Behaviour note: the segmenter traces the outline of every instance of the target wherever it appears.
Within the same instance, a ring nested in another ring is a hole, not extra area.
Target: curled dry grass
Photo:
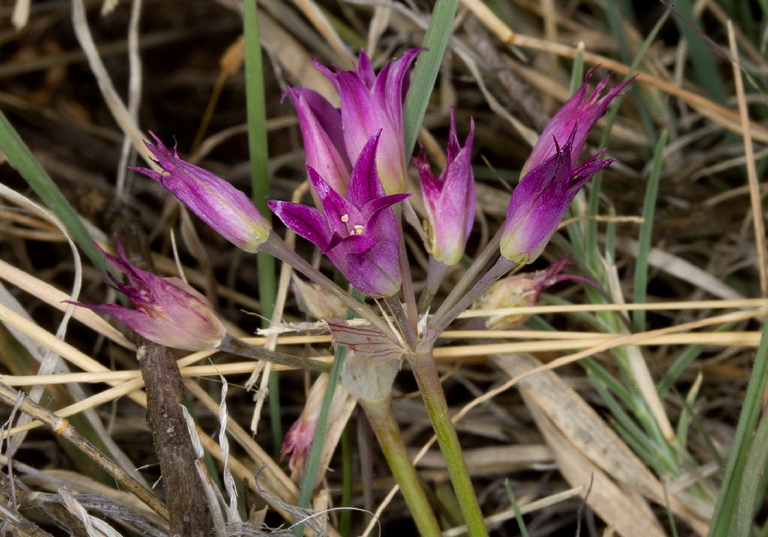
[[[544,121],[568,95],[573,60],[621,75],[638,73],[632,95],[625,98],[611,127],[608,150],[618,161],[603,179],[596,215],[582,197],[561,232],[576,246],[576,270],[594,277],[601,291],[561,284],[537,306],[525,310],[532,320],[512,330],[482,330],[480,320],[503,312],[473,310],[447,332],[435,354],[488,524],[498,535],[516,535],[515,512],[502,482],[507,478],[532,535],[571,534],[580,519],[595,536],[608,527],[622,535],[707,534],[766,309],[768,281],[759,177],[768,140],[761,97],[767,67],[754,24],[712,2],[699,14],[714,41],[702,40],[713,65],[711,87],[695,77],[698,50],[674,28],[685,16],[674,10],[659,38],[641,49],[648,30],[663,12],[622,13],[590,3],[510,1],[489,6],[477,0],[464,0],[420,140],[434,161],[441,162],[449,107],[456,106],[460,124],[476,117],[479,214],[471,252],[482,244],[503,219],[514,177]],[[132,2],[100,15],[92,2],[34,4],[24,23],[22,0],[16,1],[17,30],[1,34],[0,103],[17,130],[105,247],[116,220],[130,221],[150,239],[155,266],[162,275],[182,274],[217,303],[233,334],[252,334],[259,322],[246,312],[259,312],[253,263],[191,219],[151,183],[125,173],[125,166],[149,157],[141,140],[148,129],[172,139],[195,160],[247,189],[241,23],[235,5],[197,1],[182,8],[161,2]],[[93,535],[94,518],[108,520],[120,531],[162,535],[167,525],[166,507],[155,500],[137,501],[159,473],[142,409],[148,404],[132,341],[90,311],[66,309],[61,300],[105,301],[98,271],[79,267],[51,216],[32,203],[27,187],[6,163],[3,168],[0,315],[3,396],[8,417],[3,494],[29,510],[4,509],[0,516],[10,527],[40,536],[58,526],[79,535]],[[268,63],[266,84],[272,194],[284,199],[304,193],[301,148],[293,109],[280,103],[283,84],[303,85],[330,96],[330,85],[310,67],[312,58],[350,68],[354,49],[364,45],[377,62],[421,42],[429,10],[409,3],[322,3],[262,2],[259,20]],[[274,526],[297,517],[298,486],[271,448],[270,422],[254,420],[254,400],[243,387],[257,365],[210,352],[177,356],[201,446],[212,459],[195,461],[213,496],[227,488],[210,480],[225,468],[241,481],[240,504],[248,513],[227,512],[214,520],[222,534],[226,517]],[[371,438],[357,422],[359,452],[353,449],[352,506],[375,512],[377,523],[359,512],[352,515],[353,533],[411,531],[388,473],[362,454]],[[453,535],[462,534],[446,485],[447,473],[432,443],[427,419],[406,372],[398,382],[396,409],[407,441]],[[278,289],[282,328],[252,341],[328,361],[329,338],[301,318],[283,276]],[[322,457],[330,465],[314,498],[313,508],[329,515],[308,529],[335,535],[345,526],[340,512],[343,458],[334,455],[346,421],[337,422]],[[295,419],[311,379],[299,372],[284,372],[280,384],[284,427]],[[668,129],[654,213],[644,213],[643,198],[661,128]],[[646,214],[653,214],[650,249],[637,240]],[[421,279],[426,262],[417,245],[412,253],[414,275]],[[557,240],[545,254],[552,261],[573,247]],[[117,459],[95,468],[90,446]],[[231,447],[214,433],[225,414]],[[16,404],[14,387],[26,390],[38,400]],[[227,384],[226,415],[216,401]],[[647,280],[636,279],[638,265],[647,266]],[[718,83],[732,96],[720,101]],[[584,497],[590,514],[578,514]],[[269,504],[268,518],[254,513]]]

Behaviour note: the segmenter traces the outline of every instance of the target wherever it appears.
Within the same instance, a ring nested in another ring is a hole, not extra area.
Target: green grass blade
[[[271,213],[267,207],[270,191],[270,181],[268,165],[268,150],[266,120],[266,111],[262,56],[259,34],[257,4],[255,0],[245,0],[244,6],[245,69],[246,81],[246,107],[248,127],[248,139],[251,169],[252,199],[262,215],[271,222]],[[276,284],[275,259],[264,253],[257,253],[259,293],[263,326],[268,326],[273,314],[276,297]],[[282,439],[281,412],[279,401],[279,377],[274,371],[269,378],[269,406],[273,437],[273,446],[275,453],[279,455]]]
[[[757,495],[768,455],[768,419],[764,415],[759,424],[754,438],[753,445],[748,454],[744,469],[744,475],[739,487],[740,491],[734,521],[734,531],[730,534],[734,537],[749,537],[751,533],[755,511],[755,507],[758,499]]]
[[[354,480],[354,446],[352,438],[352,432],[350,424],[347,424],[342,434],[341,442],[342,460],[342,493],[340,505],[344,507],[353,505]],[[351,535],[352,511],[349,509],[344,509],[339,518],[339,533],[344,537],[348,537]]]
[[[685,38],[688,45],[690,58],[693,65],[694,76],[698,84],[704,88],[710,98],[719,104],[725,105],[727,98],[727,93],[722,80],[718,75],[713,48],[708,42],[700,23],[693,13],[692,3],[688,0],[677,0],[672,8],[676,13],[675,21],[678,28]]]
[[[298,506],[302,508],[308,508],[310,503],[318,470],[327,427],[328,417],[334,392],[340,377],[347,352],[347,348],[340,345],[336,350],[333,363],[328,374],[328,382],[324,396],[320,413],[315,431],[315,435],[305,466],[305,473],[301,488]],[[365,296],[357,290],[353,290],[352,295],[361,302],[365,301]],[[303,525],[297,525],[294,532],[298,537],[303,531]],[[356,316],[352,310],[348,308],[347,313],[348,320]]]
[[[0,110],[0,149],[6,156],[11,164],[21,175],[45,204],[59,219],[67,229],[74,240],[94,265],[104,272],[104,259],[93,243],[90,235],[83,224],[79,216],[12,126],[5,115]]]
[[[509,501],[513,508],[515,513],[515,517],[519,527],[520,533],[522,537],[530,537],[521,512],[518,505],[510,484],[509,479],[505,479],[504,484],[507,494]]]
[[[661,379],[657,384],[657,391],[661,399],[665,398],[667,394],[679,377],[685,370],[707,347],[706,345],[691,345],[683,350],[666,371]],[[727,323],[714,329],[714,333],[725,331],[732,330],[736,323]]]
[[[643,212],[643,220],[638,241],[638,253],[635,265],[634,292],[633,297],[634,303],[645,303],[647,296],[648,255],[650,250],[652,233],[654,225],[654,217],[660,179],[662,170],[664,150],[668,135],[666,130],[663,130],[656,146],[653,163],[646,191]],[[646,310],[635,310],[632,315],[634,331],[639,333],[645,331]]]
[[[437,76],[442,59],[448,40],[451,35],[451,28],[457,8],[458,0],[437,0],[433,11],[431,20],[424,39],[423,46],[426,50],[422,51],[418,58],[404,106],[405,155],[410,155],[415,145],[418,135]]]
[[[754,435],[757,423],[760,416],[762,405],[762,396],[768,377],[768,330],[764,327],[762,338],[756,353],[755,362],[750,378],[745,398],[725,472],[708,535],[710,537],[728,536],[737,513],[736,509],[740,490],[740,486],[744,478],[747,456],[750,452],[754,441]]]

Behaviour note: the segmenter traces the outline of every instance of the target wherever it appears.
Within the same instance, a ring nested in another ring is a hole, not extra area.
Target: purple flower
[[[428,234],[428,250],[435,259],[447,265],[454,265],[460,260],[473,225],[476,205],[474,179],[471,163],[471,157],[474,132],[473,120],[464,147],[460,147],[457,135],[454,114],[452,109],[451,114],[451,124],[447,149],[447,165],[438,179],[434,177],[427,159],[423,151],[418,158],[412,159],[418,168],[421,179],[421,188],[427,214],[426,226]]]
[[[555,154],[525,175],[513,192],[506,218],[501,239],[501,255],[519,264],[530,263],[540,255],[555,231],[574,197],[586,181],[614,161],[610,159],[596,160],[603,152],[596,154],[580,167],[574,168],[572,164],[572,151],[574,134],[562,148],[555,144]]]
[[[332,106],[328,101],[315,91],[303,88],[288,88],[287,94],[291,99],[297,111],[304,144],[307,165],[320,173],[336,192],[343,196],[346,192],[350,177],[351,166],[345,145],[340,111]]]
[[[370,138],[381,130],[380,149],[378,153],[377,169],[386,193],[391,194],[401,193],[405,191],[407,165],[404,145],[403,104],[407,90],[407,73],[420,49],[410,49],[400,58],[390,62],[376,75],[365,52],[361,51],[358,66],[355,71],[344,71],[335,67],[335,73],[316,62],[315,67],[326,75],[334,85],[340,97],[340,112],[344,143],[349,161],[355,162]],[[330,137],[337,127],[331,120],[323,124]],[[305,142],[308,133],[304,131]]]
[[[144,168],[131,168],[157,181],[181,201],[184,205],[218,233],[238,247],[248,252],[256,252],[258,248],[269,236],[270,225],[244,193],[236,189],[228,182],[212,173],[179,158],[175,148],[171,151],[151,132],[157,146],[144,142],[163,171],[159,172]]]
[[[376,172],[375,159],[380,133],[376,133],[362,151],[353,168],[346,196],[342,197],[313,168],[308,168],[308,174],[322,207],[322,211],[299,204],[280,201],[269,201],[269,207],[288,227],[320,248],[354,287],[362,292],[374,297],[392,296],[400,289],[401,275],[399,259],[399,229],[391,206],[409,196],[409,194],[386,195]]]
[[[105,257],[115,269],[126,275],[128,283],[122,283],[110,272],[111,287],[126,295],[137,309],[133,309],[115,304],[93,305],[75,304],[116,318],[147,339],[162,345],[191,351],[210,350],[219,346],[226,334],[226,329],[215,313],[209,300],[177,277],[163,278],[134,266],[128,260],[121,244],[117,241],[119,258],[102,251]]]
[[[633,79],[622,82],[601,96],[609,78],[600,81],[594,91],[587,96],[588,83],[591,76],[597,67],[594,67],[587,72],[584,83],[553,117],[544,130],[521,171],[521,175],[525,175],[531,170],[542,164],[556,153],[557,147],[565,145],[573,133],[574,137],[571,146],[571,164],[574,168],[578,163],[589,133],[596,121],[604,115],[610,103]]]

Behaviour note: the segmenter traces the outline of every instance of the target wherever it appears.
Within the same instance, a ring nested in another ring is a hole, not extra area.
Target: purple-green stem
[[[501,228],[489,241],[457,284],[452,290],[434,314],[433,319],[449,318],[445,314],[462,298],[473,282],[475,282],[481,272],[493,258],[499,255],[499,248],[501,236]],[[447,321],[446,326],[455,319],[455,316]]]
[[[421,313],[426,312],[433,300],[439,290],[440,285],[451,266],[445,264],[430,255],[429,260],[429,264],[425,288],[420,297],[417,310]]]
[[[464,460],[456,431],[450,416],[434,358],[431,351],[414,354],[406,357],[410,365],[419,387],[430,417],[441,451],[445,460],[454,490],[470,537],[487,537],[488,535],[471,479]]]
[[[312,281],[322,286],[336,295],[349,308],[376,327],[394,342],[399,342],[389,326],[373,309],[364,303],[358,301],[309,263],[286,244],[274,231],[270,231],[269,238],[259,246],[259,251],[264,252],[290,265]]]
[[[384,301],[394,318],[395,326],[399,328],[400,333],[408,346],[413,350],[417,347],[419,342],[416,328],[407,314],[398,296],[395,296],[384,299]]]
[[[332,365],[324,362],[276,352],[265,349],[262,347],[247,343],[231,335],[227,334],[224,339],[219,345],[217,350],[248,358],[268,361],[274,363],[309,371],[324,373],[328,373]]]
[[[418,319],[418,311],[413,283],[405,240],[405,236],[403,228],[403,207],[397,204],[395,213],[399,228],[400,239],[399,252],[402,280],[402,291],[407,318],[411,320],[412,331],[416,331]]]
[[[420,535],[424,537],[441,537],[441,530],[433,511],[420,482],[403,440],[391,406],[391,399],[378,402],[372,402],[360,401],[390,468],[398,484],[411,513]]]
[[[485,291],[500,278],[517,266],[514,262],[500,256],[487,272],[468,290],[462,289],[462,294],[455,297],[450,306],[446,307],[445,303],[440,307],[435,315],[429,320],[418,348],[419,351],[431,351],[435,342],[442,332]],[[449,297],[454,295],[455,289]]]

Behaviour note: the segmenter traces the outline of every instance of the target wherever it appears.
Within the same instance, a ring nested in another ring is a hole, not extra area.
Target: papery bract
[[[330,318],[326,320],[333,336],[334,344],[345,346],[348,350],[341,376],[342,382],[350,394],[366,403],[379,404],[391,399],[394,380],[401,367],[405,350],[401,345],[394,343],[391,339],[376,328],[352,325],[346,320]]]
[[[347,311],[347,307],[337,296],[321,285],[311,282],[306,282],[302,280],[294,273],[292,277],[291,287],[296,298],[299,309],[314,318],[320,320],[330,317],[343,317]]]
[[[129,262],[121,245],[118,240],[117,245],[119,258],[103,251],[104,256],[115,269],[126,275],[128,283],[122,283],[110,272],[111,286],[127,296],[136,309],[115,304],[91,305],[76,303],[76,305],[115,317],[146,339],[162,345],[191,351],[210,350],[219,346],[226,334],[226,329],[215,313],[209,300],[197,291],[178,278],[164,278],[138,268]]]
[[[476,207],[474,177],[471,165],[471,157],[474,134],[474,121],[471,122],[470,131],[463,148],[459,144],[456,129],[454,114],[452,109],[451,116],[451,124],[447,149],[447,165],[439,178],[435,178],[428,161],[423,152],[414,161],[419,171],[427,218],[425,225],[428,235],[427,249],[435,259],[447,265],[454,265],[460,260],[464,252],[465,245],[472,228]]]
[[[288,88],[287,93],[296,108],[303,137],[306,160],[306,165],[316,170],[337,193],[345,196],[350,177],[351,166],[345,145],[340,111],[332,106],[327,100],[315,91],[303,88]]]
[[[213,229],[236,246],[248,252],[256,252],[258,248],[269,236],[270,225],[246,195],[221,178],[210,172],[180,159],[175,149],[171,151],[151,132],[157,146],[146,143],[147,148],[151,151],[163,172],[158,172],[144,168],[131,168],[157,181],[183,203],[186,207]]]
[[[315,67],[325,74],[334,85],[340,97],[340,109],[345,148],[350,161],[354,162],[372,136],[381,130],[381,138],[377,161],[377,169],[386,194],[404,193],[406,180],[406,162],[403,119],[403,105],[408,85],[408,70],[420,49],[410,49],[401,58],[391,61],[376,74],[367,55],[361,51],[357,68],[353,71],[345,71],[335,68],[335,73],[316,62]]]
[[[556,146],[556,154],[526,174],[513,192],[503,229],[500,248],[503,256],[519,264],[530,263],[540,255],[555,232],[568,207],[583,184],[599,171],[611,164],[612,159],[596,160],[602,153],[598,153],[581,166],[573,169],[571,151],[573,138],[572,137],[562,149]]]
[[[391,206],[409,196],[409,194],[386,195],[376,173],[375,158],[380,133],[376,133],[362,151],[353,169],[346,197],[341,197],[313,168],[308,168],[309,178],[318,196],[323,211],[295,203],[279,201],[269,201],[269,207],[289,228],[321,249],[354,287],[371,297],[386,297],[394,295],[399,289],[402,281],[399,259],[399,228]]]
[[[557,146],[564,146],[573,134],[573,139],[571,146],[571,165],[575,168],[578,163],[589,133],[597,120],[604,115],[610,103],[633,79],[622,82],[611,89],[604,95],[602,94],[610,78],[606,78],[599,82],[593,92],[587,95],[589,79],[597,67],[593,67],[587,73],[583,84],[552,118],[542,133],[521,171],[521,176],[542,164],[557,153]]]

